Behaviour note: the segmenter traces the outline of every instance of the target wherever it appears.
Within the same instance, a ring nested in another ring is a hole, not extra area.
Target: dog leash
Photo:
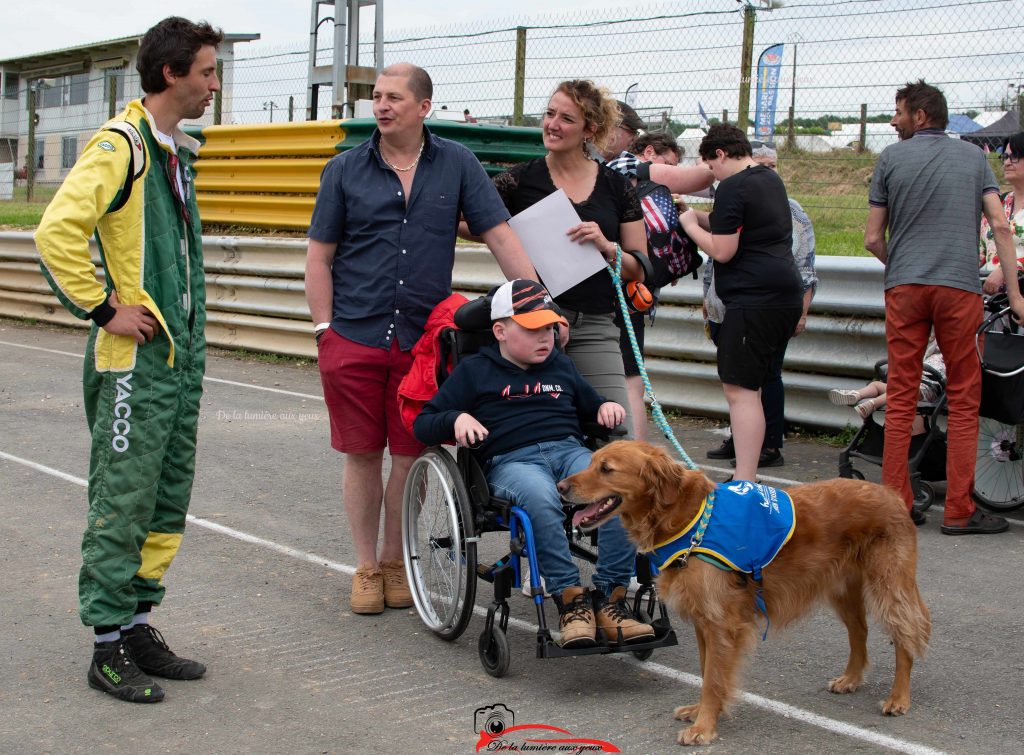
[[[620,245],[616,243],[615,265],[607,264],[616,290],[621,315],[645,389],[646,394],[651,400],[653,421],[673,446],[686,466],[693,471],[699,469],[686,452],[675,436],[655,395],[635,333],[626,302],[621,275],[622,257],[623,252]],[[707,499],[707,505],[688,548],[674,563],[679,568],[684,568],[692,551],[699,546],[710,521],[714,500],[713,492]],[[762,641],[766,639],[770,625],[770,621],[763,595],[760,579],[755,579],[756,586],[754,600],[756,608],[765,616],[766,624],[762,637]]]
[[[621,276],[622,256],[623,252],[620,246],[616,243],[616,253],[614,267],[609,263],[608,268],[614,283],[618,298],[621,315],[645,389],[646,394],[651,400],[653,422],[669,441],[689,469],[695,470],[699,467],[693,462],[675,436],[658,401],[648,375],[641,351],[638,344],[623,291],[623,282]]]

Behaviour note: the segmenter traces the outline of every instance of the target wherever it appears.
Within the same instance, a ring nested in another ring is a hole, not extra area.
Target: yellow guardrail
[[[206,192],[198,194],[198,204],[203,222],[230,225],[305,230],[309,225],[315,201],[315,195],[303,196],[268,195],[248,195]]]
[[[247,159],[206,159],[204,150],[204,158],[197,162],[196,187],[201,197],[205,192],[246,192],[280,194],[287,193],[315,195],[318,191],[321,172],[330,157],[286,159],[251,158]]]
[[[210,126],[202,129],[203,144],[196,170],[202,171],[202,158],[253,158],[273,156],[290,157],[333,156],[336,152],[336,145],[346,137],[341,120],[252,125],[230,125]]]
[[[203,223],[282,229],[305,230],[309,225],[323,167],[337,151],[335,147],[347,137],[341,121],[315,121],[277,124],[210,126],[202,130],[203,145],[196,166],[197,198]]]

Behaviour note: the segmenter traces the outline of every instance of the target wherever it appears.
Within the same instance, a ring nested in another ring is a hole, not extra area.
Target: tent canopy
[[[972,133],[981,130],[982,126],[967,116],[962,114],[954,114],[949,117],[949,122],[946,130],[953,133],[962,134]]]
[[[1020,117],[1018,111],[1009,111],[1000,119],[986,127],[970,133],[962,134],[962,139],[993,150],[999,148],[1007,138],[1022,131],[1020,123]]]

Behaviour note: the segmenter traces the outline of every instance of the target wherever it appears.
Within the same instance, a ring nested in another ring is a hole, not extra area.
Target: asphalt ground
[[[413,610],[390,610],[380,616],[356,616],[346,608],[354,560],[340,501],[341,457],[329,448],[327,421],[316,366],[280,365],[211,352],[203,401],[197,474],[186,540],[166,579],[168,596],[152,617],[174,649],[209,665],[200,682],[166,682],[166,699],[158,705],[132,705],[109,698],[86,685],[92,633],[76,617],[79,545],[85,518],[88,441],[79,385],[85,332],[0,321],[0,608],[7,628],[0,635],[5,671],[0,678],[0,752],[158,751],[163,752],[458,753],[475,751],[474,712],[499,703],[513,711],[516,724],[547,724],[636,753],[671,753],[681,725],[672,718],[673,707],[697,701],[699,671],[691,629],[676,618],[680,646],[659,650],[643,664],[626,655],[540,660],[535,657],[533,607],[524,597],[512,595],[511,671],[503,680],[486,676],[477,658],[477,640],[484,623],[479,610],[462,638],[447,644],[426,631]],[[843,669],[847,647],[843,626],[827,610],[782,633],[773,627],[767,642],[759,642],[743,675],[743,694],[719,726],[719,737],[708,753],[1021,752],[1024,733],[1020,687],[1024,664],[1020,563],[1024,563],[1024,523],[1018,514],[1008,535],[952,538],[940,534],[941,508],[933,508],[920,532],[919,580],[934,623],[930,652],[913,670],[913,709],[901,719],[880,716],[879,701],[887,694],[894,667],[892,648],[875,625],[868,642],[873,665],[860,691],[840,697],[826,692],[827,680]],[[784,464],[765,480],[780,486],[834,476],[839,449],[809,437],[787,441]],[[723,438],[720,422],[673,419],[675,432],[697,462]],[[717,481],[732,471],[718,463],[705,469]],[[482,584],[477,603],[488,600]]]

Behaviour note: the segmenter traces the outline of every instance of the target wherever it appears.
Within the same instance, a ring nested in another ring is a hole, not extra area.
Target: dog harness
[[[768,618],[761,591],[762,569],[769,564],[791,537],[795,529],[795,512],[790,495],[777,489],[745,481],[721,483],[703,500],[697,513],[685,529],[668,540],[656,545],[649,555],[652,568],[656,573],[671,567],[685,567],[687,558],[692,554],[721,568],[751,575],[758,586],[755,596],[755,605]]]

